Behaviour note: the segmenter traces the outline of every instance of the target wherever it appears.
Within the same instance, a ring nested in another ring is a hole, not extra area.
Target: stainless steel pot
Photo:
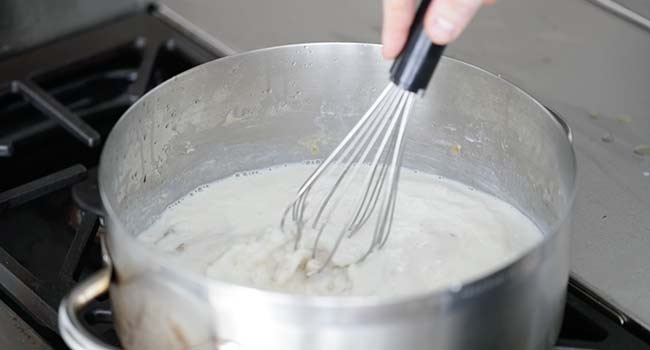
[[[113,130],[103,150],[99,173],[100,191],[107,214],[107,252],[113,263],[77,287],[60,306],[60,327],[65,340],[74,348],[107,349],[80,326],[76,313],[85,302],[109,288],[117,330],[124,347],[131,349],[338,349],[549,349],[554,344],[561,323],[568,272],[568,233],[576,171],[569,128],[521,90],[494,75],[455,59],[443,58],[427,93],[417,102],[409,125],[405,166],[449,177],[503,198],[525,212],[546,234],[544,242],[505,268],[453,290],[444,290],[411,297],[306,297],[262,291],[211,280],[180,268],[174,260],[139,242],[137,237],[168,205],[200,185],[245,170],[325,156],[375,98],[387,81],[389,63],[381,59],[377,45],[332,43],[276,47],[223,58],[198,67],[176,77],[146,95],[125,113]]]

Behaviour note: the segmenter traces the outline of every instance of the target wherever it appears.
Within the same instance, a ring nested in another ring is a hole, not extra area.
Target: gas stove
[[[99,237],[104,234],[96,182],[96,169],[103,141],[118,118],[132,103],[149,90],[171,77],[197,65],[223,56],[223,52],[181,23],[164,14],[154,6],[112,22],[0,60],[0,216],[0,349],[67,349],[58,332],[56,311],[61,298],[77,283],[101,267]],[[577,280],[571,278],[562,330],[556,349],[586,349],[603,350],[650,349],[650,331],[617,309]],[[109,344],[119,346],[119,340],[112,326],[110,299],[106,294],[83,311],[82,320],[91,332]]]

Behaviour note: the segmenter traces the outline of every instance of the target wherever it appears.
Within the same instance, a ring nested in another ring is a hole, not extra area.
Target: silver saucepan
[[[498,77],[461,61],[444,57],[426,93],[415,104],[408,131],[404,166],[454,179],[505,199],[528,215],[546,233],[544,241],[510,265],[460,287],[407,297],[310,297],[257,290],[213,280],[183,269],[169,257],[140,242],[137,237],[166,207],[200,185],[238,172],[326,156],[387,84],[389,63],[381,58],[379,45],[327,43],[276,47],[218,59],[177,76],[148,93],[124,114],[112,131],[104,147],[99,170],[100,193],[106,212],[105,268],[77,286],[60,306],[60,327],[65,341],[74,348],[109,349],[82,327],[77,313],[89,300],[110,290],[116,328],[125,349],[277,349],[281,350],[508,349],[549,349],[555,341],[561,324],[568,273],[568,237],[577,168],[568,127],[529,95]],[[286,203],[278,203],[278,221]]]

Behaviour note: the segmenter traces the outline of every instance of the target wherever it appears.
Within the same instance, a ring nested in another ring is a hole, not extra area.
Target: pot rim
[[[564,224],[572,211],[576,193],[577,169],[576,158],[570,130],[565,122],[551,112],[537,100],[524,90],[498,75],[476,66],[444,55],[442,59],[471,67],[481,74],[486,74],[500,81],[526,97],[540,108],[567,137],[573,170],[567,206],[559,219],[539,243],[510,263],[485,276],[473,279],[460,286],[444,288],[421,293],[395,296],[320,296],[285,293],[235,284],[208,277],[174,263],[175,259],[164,259],[165,255],[137,239],[137,235],[131,233],[116,214],[107,196],[100,175],[98,183],[100,195],[108,220],[115,229],[106,233],[116,239],[126,240],[129,245],[136,248],[138,252],[151,258],[158,266],[157,272],[183,280],[208,288],[209,292],[216,291],[221,295],[237,296],[244,298],[248,296],[262,297],[265,301],[277,304],[289,304],[293,306],[342,309],[411,304],[425,302],[430,305],[447,305],[475,296],[479,291],[483,292],[497,287],[505,282],[509,276],[518,275],[540,264],[547,248],[551,249],[549,243],[558,233],[558,228]],[[258,49],[219,58],[192,68],[164,82],[148,92],[126,110],[114,126],[114,130],[121,123],[125,123],[132,110],[146,99],[175,82],[176,78],[192,74],[201,66],[218,61],[226,61],[245,56],[262,54],[268,51],[284,50],[299,47],[330,46],[354,46],[380,48],[380,44],[344,42],[315,42],[284,45]],[[103,169],[108,166],[105,160],[107,150],[103,149],[100,157],[99,174],[104,173]],[[114,133],[110,132],[105,144],[109,143]]]

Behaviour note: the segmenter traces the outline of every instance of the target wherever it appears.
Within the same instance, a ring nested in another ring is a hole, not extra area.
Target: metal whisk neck
[[[404,149],[404,140],[406,128],[415,97],[415,93],[390,83],[368,110],[359,120],[341,142],[310,176],[299,189],[296,198],[285,210],[280,226],[285,229],[288,217],[293,224],[295,239],[295,248],[299,249],[307,228],[313,235],[312,258],[316,260],[320,246],[331,225],[338,228],[333,245],[319,268],[314,273],[322,271],[333,259],[336,252],[345,239],[349,239],[363,229],[374,218],[375,226],[372,236],[367,238],[369,242],[367,251],[357,258],[357,262],[366,258],[369,254],[385,245],[390,233],[395,210],[400,171]],[[338,224],[329,220],[340,220],[340,215],[336,215],[336,210],[344,199],[348,201],[354,199],[350,216]]]

